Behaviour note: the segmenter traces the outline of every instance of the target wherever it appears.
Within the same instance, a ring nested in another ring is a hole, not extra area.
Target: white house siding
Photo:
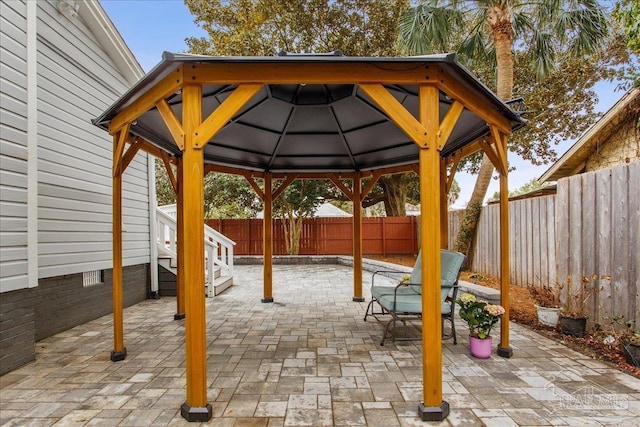
[[[27,224],[27,91],[26,5],[24,1],[15,1],[7,2],[1,1],[0,6],[0,174],[0,239],[2,246],[0,253],[0,292],[28,287]]]
[[[111,199],[112,141],[110,136],[90,123],[130,87],[93,35],[78,17],[69,19],[58,13],[53,2],[38,2],[38,50],[37,63],[38,85],[38,248],[39,279],[112,267],[111,242]],[[125,172],[123,187],[123,261],[125,266],[150,262],[147,156],[140,153]]]

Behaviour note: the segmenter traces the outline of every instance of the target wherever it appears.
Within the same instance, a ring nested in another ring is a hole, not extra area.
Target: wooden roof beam
[[[262,88],[262,84],[242,84],[235,89],[233,93],[226,98],[198,127],[194,133],[193,142],[195,148],[200,148],[207,144],[210,139],[219,132],[240,109]]]
[[[348,84],[371,83],[414,84],[429,82],[436,83],[435,78],[424,77],[429,64],[419,66],[403,64],[386,64],[382,67],[377,64],[347,62],[341,63],[308,62],[295,64],[291,63],[224,63],[188,64],[185,68],[185,81],[203,84],[242,84],[249,83],[272,84]]]
[[[501,163],[502,167],[502,171],[506,174],[508,170],[508,162],[506,148],[506,135],[502,133],[494,126],[490,126],[491,134],[494,140],[494,144],[498,158]]]
[[[504,117],[494,109],[489,107],[482,99],[464,86],[449,76],[441,69],[438,78],[438,85],[443,92],[455,100],[463,104],[469,110],[484,120],[490,125],[493,125],[506,134],[511,134],[511,124],[509,120]]]
[[[125,123],[119,131],[117,137],[114,137],[113,158],[113,166],[112,173],[114,177],[120,175],[122,172],[121,164],[122,160],[122,155],[124,151],[126,143],[129,137],[130,123]]]
[[[294,174],[286,177],[284,180],[274,192],[273,190],[272,196],[272,200],[274,200],[278,198],[286,189],[286,188],[298,178],[298,174]]]
[[[362,82],[359,86],[387,115],[396,125],[420,147],[427,148],[428,144],[427,136],[428,132],[424,126],[381,84],[363,84]]]
[[[464,105],[458,101],[454,101],[447,112],[445,116],[440,124],[438,134],[438,150],[442,150],[447,141],[451,134],[460,116],[464,109]]]
[[[340,179],[337,175],[333,174],[327,174],[327,178],[339,189],[342,191],[349,200],[353,201],[354,196],[353,191],[346,186]],[[351,177],[352,181],[355,178]]]
[[[161,99],[156,103],[156,107],[158,110],[165,124],[169,130],[176,144],[181,151],[184,151],[184,139],[185,137],[181,122],[174,113],[168,103],[165,99]]]
[[[126,123],[130,123],[134,121],[143,114],[152,108],[160,101],[179,91],[183,83],[183,67],[181,66],[157,84],[151,89],[143,94],[124,109],[110,121],[109,128],[109,133],[113,135],[123,127]]]
[[[496,152],[494,148],[494,144],[490,144],[484,139],[480,140],[480,144],[485,154],[487,154],[493,165],[498,171],[503,176],[506,172],[505,167],[499,156]]]

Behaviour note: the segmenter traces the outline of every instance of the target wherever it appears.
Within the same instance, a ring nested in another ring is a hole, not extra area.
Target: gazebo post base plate
[[[498,346],[497,354],[501,357],[507,358],[511,358],[513,355],[513,351],[511,347],[502,347]]]
[[[353,302],[365,302],[365,298],[361,296],[361,297],[354,296],[353,298]]]
[[[206,422],[210,420],[212,416],[212,408],[211,404],[207,403],[205,407],[192,407],[186,402],[181,405],[181,416],[189,422]]]
[[[122,351],[112,351],[110,357],[111,361],[114,362],[125,360],[127,355],[127,351],[124,347]]]
[[[273,297],[264,297],[266,298],[262,298],[261,301],[263,303],[273,303],[274,301]]]
[[[177,313],[175,314],[174,315],[174,320],[180,320],[185,319],[186,316],[185,313]]]
[[[442,401],[441,405],[433,407],[428,407],[421,403],[420,404],[418,410],[419,415],[422,421],[443,421],[449,414],[450,410],[448,402]]]

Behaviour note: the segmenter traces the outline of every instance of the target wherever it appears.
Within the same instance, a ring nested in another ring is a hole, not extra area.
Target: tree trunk
[[[397,174],[379,178],[378,183],[383,189],[383,200],[387,217],[396,216],[406,216],[406,193],[407,195],[405,174]]]
[[[300,245],[300,238],[304,219],[301,217],[296,217],[293,211],[287,211],[283,219],[283,225],[285,237],[285,249],[288,255],[299,255]]]
[[[297,218],[293,218],[293,226],[291,244],[291,248],[292,250],[291,255],[299,255],[300,249],[300,238],[302,229],[303,221],[302,216]]]
[[[487,18],[496,50],[497,70],[497,96],[506,101],[512,97],[514,63],[512,53],[512,45],[513,29],[511,23],[512,11],[508,6],[496,7],[492,7]],[[494,167],[489,158],[484,154],[472,195],[469,201],[456,238],[455,250],[467,255],[467,266],[472,265],[472,249],[475,238],[477,225],[484,199],[493,173]]]
[[[282,223],[284,232],[285,248],[285,252],[286,250],[287,254],[291,254],[290,232],[291,226],[291,219],[287,216],[286,216],[282,219]]]

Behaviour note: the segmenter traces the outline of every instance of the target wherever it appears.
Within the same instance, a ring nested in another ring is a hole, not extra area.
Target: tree
[[[157,158],[155,160],[155,182],[157,202],[159,206],[176,203],[176,196],[163,162]],[[175,167],[173,167],[174,177],[176,172]]]
[[[262,207],[260,200],[244,178],[223,174],[210,173],[204,179],[205,219],[220,218],[253,218]],[[157,202],[159,206],[176,203],[176,196],[163,162],[157,158],[155,165]],[[174,177],[177,169],[172,166]]]
[[[245,178],[226,174],[211,173],[206,176],[204,181],[205,207],[205,218],[254,218],[263,206],[261,201],[247,182]]]
[[[518,189],[509,191],[508,197],[512,197],[528,193],[530,192],[544,188],[547,185],[540,183],[535,177],[528,182],[524,184],[520,187]],[[499,200],[500,196],[500,192],[496,191],[491,198],[491,200]]]
[[[327,182],[323,180],[296,180],[287,187],[283,193],[278,198],[274,200],[273,212],[275,217],[281,217],[286,221],[283,221],[285,234],[285,246],[286,250],[289,255],[299,255],[300,239],[304,218],[312,217],[317,207],[324,202],[322,196],[326,191]]]
[[[476,63],[487,64],[495,61],[497,95],[504,100],[510,100],[513,95],[516,52],[520,52],[533,61],[529,64],[538,79],[548,75],[556,68],[559,56],[567,56],[578,58],[596,51],[606,38],[608,31],[607,18],[603,9],[596,0],[559,1],[545,0],[535,3],[518,0],[478,1],[459,2],[454,0],[446,1],[439,5],[437,0],[426,0],[406,12],[401,18],[399,38],[406,50],[412,54],[422,54],[454,47],[464,61],[472,66]],[[456,240],[455,249],[464,253],[469,253],[481,208],[493,171],[493,165],[485,154],[478,172],[478,177]],[[459,34],[465,34],[460,43],[456,43]]]
[[[630,61],[629,64],[620,67],[618,78],[622,81],[621,88],[627,90],[632,85],[640,88],[640,67],[638,67],[640,52],[640,1],[636,0],[620,0],[615,6],[612,13],[617,25],[616,28],[617,32],[616,34],[622,41],[628,50],[632,52],[632,55],[635,61]],[[640,118],[637,123],[640,127]]]
[[[281,51],[292,52],[327,52],[338,50],[349,56],[394,56],[398,54],[397,46],[398,22],[401,14],[409,5],[408,0],[291,0],[287,1],[273,0],[185,0],[198,25],[206,31],[208,36],[199,38],[191,37],[186,40],[190,53],[217,55],[274,55]],[[406,182],[406,177],[397,175],[382,178],[364,203],[365,208],[384,200],[387,216],[405,215],[406,190],[402,187]],[[336,193],[336,200],[344,200],[342,195]]]
[[[397,23],[400,15],[408,6],[408,0],[290,0],[286,1],[274,0],[184,0],[196,21],[207,33],[209,38],[186,38],[191,53],[215,55],[273,55],[281,51],[290,52],[325,52],[340,50],[349,56],[388,56],[396,54]]]
[[[628,48],[635,53],[640,53],[640,1],[636,0],[620,0],[615,6],[612,14],[622,25],[623,34]]]

